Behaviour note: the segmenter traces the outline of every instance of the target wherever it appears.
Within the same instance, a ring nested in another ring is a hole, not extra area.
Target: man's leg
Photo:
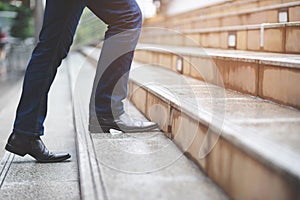
[[[17,111],[16,118],[14,125],[14,132],[24,134],[33,134],[42,135],[44,130],[43,125],[46,116],[47,108],[47,95],[56,74],[58,66],[61,64],[62,59],[66,57],[73,39],[73,36],[82,11],[84,7],[81,0],[48,0],[46,5],[43,25],[39,40],[40,40],[35,48],[27,68],[24,80],[22,94]]]
[[[18,107],[13,132],[9,139],[6,149],[14,153],[21,155],[30,154],[38,160],[41,161],[58,161],[57,157],[46,150],[39,136],[44,134],[44,129],[43,125],[47,111],[47,98],[48,92],[56,74],[57,70],[63,58],[67,56],[70,46],[72,43],[74,34],[83,9],[85,6],[82,0],[47,0],[44,17],[43,26],[40,35],[39,42],[34,50],[30,61],[27,67],[23,85],[23,89],[20,101]]]
[[[137,131],[145,131],[157,128],[157,124],[150,122],[142,122],[131,119],[128,115],[125,115],[122,101],[127,97],[127,85],[129,72],[133,57],[134,52],[139,36],[142,23],[142,14],[135,0],[89,0],[86,6],[93,11],[98,17],[108,24],[108,30],[106,33],[101,55],[98,64],[98,66],[94,84],[90,107],[90,112],[95,112],[100,124],[104,131],[108,131],[110,128],[114,128],[132,132]]]

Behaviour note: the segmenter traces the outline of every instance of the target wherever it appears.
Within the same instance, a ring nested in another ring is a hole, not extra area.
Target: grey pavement
[[[10,70],[5,74],[0,75],[0,147],[3,147],[9,134],[10,134],[13,121],[15,113],[15,108],[19,99],[20,94],[21,90],[21,86],[23,79],[23,74],[25,73],[19,70]],[[3,157],[5,152],[3,148],[1,148],[0,151],[0,158],[2,158]]]
[[[10,134],[12,125],[13,125],[13,121],[15,113],[15,109],[20,96],[22,79],[20,74],[9,73],[4,76],[0,76],[0,95],[1,93],[0,100],[0,146],[3,147],[9,134]],[[3,157],[5,152],[3,148],[1,148],[0,151],[0,158],[2,158]]]
[[[5,109],[6,102],[7,104],[10,100],[12,96],[13,97],[18,89],[20,88],[20,86],[24,72],[10,71],[6,73],[8,74],[0,75],[0,112],[4,107]]]

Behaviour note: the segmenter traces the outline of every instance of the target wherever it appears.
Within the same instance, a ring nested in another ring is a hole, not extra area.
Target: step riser
[[[156,52],[148,50],[138,50],[135,54],[135,60],[148,64],[162,66],[191,77],[217,85],[223,85],[227,88],[235,90],[240,92],[249,94],[273,101],[279,103],[297,108],[300,108],[300,89],[298,85],[300,78],[300,69],[285,68],[283,67],[264,64],[257,60],[239,60],[220,58],[212,58],[213,62],[208,58],[184,55],[182,70],[179,72],[176,68],[178,61],[178,55],[168,53]],[[211,66],[215,64],[217,68]],[[217,77],[219,73],[221,79]],[[216,68],[219,72],[215,72]]]
[[[223,138],[218,138],[216,133],[211,132],[208,137],[208,125],[203,124],[198,122],[176,108],[168,102],[146,89],[141,87],[133,81],[129,81],[129,95],[130,99],[138,109],[148,117],[160,124],[162,129],[168,137],[172,139],[181,149],[187,155],[211,178],[230,196],[234,199],[296,199],[300,198],[298,189],[300,186],[298,182],[270,168],[266,165],[255,159],[249,153],[245,153],[236,146]],[[211,149],[212,145],[215,141],[219,141],[213,147],[212,151],[206,156],[199,156],[202,145],[207,149]],[[159,104],[159,108],[155,109],[156,104]]]
[[[279,13],[283,11],[287,12],[287,16],[288,22],[295,22],[300,21],[300,16],[299,14],[300,10],[300,6],[294,6],[290,7],[285,7],[273,9],[265,10],[257,12],[255,11],[238,14],[231,13],[230,16],[226,15],[222,16],[197,18],[198,16],[194,19],[184,18],[184,20],[181,18],[177,19],[169,18],[167,22],[165,21],[160,23],[156,23],[154,26],[165,27],[172,29],[180,30],[193,29],[205,28],[220,27],[228,26],[245,25],[255,24],[268,23],[276,23],[280,22],[279,19]],[[149,23],[145,26],[153,26],[154,24]]]
[[[256,51],[268,52],[287,53],[300,53],[299,37],[300,33],[300,26],[296,25],[291,25],[287,26],[281,25],[277,27],[265,27],[263,33],[263,38],[261,38],[262,33],[260,27],[248,29],[245,27],[240,29],[236,28],[232,28],[232,30],[208,30],[207,32],[197,33],[190,33],[176,34],[171,32],[162,34],[157,33],[156,34],[154,30],[150,29],[149,30],[145,29],[144,33],[140,39],[141,43],[148,43],[185,46],[194,46],[208,48],[231,49],[243,50]],[[229,37],[235,37],[235,44],[229,44]]]

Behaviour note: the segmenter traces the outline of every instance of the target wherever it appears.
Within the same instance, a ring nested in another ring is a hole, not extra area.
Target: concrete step
[[[293,1],[291,2],[283,3],[268,5],[260,7],[244,7],[246,8],[240,7],[235,10],[228,6],[224,6],[224,10],[232,10],[230,12],[226,12],[218,14],[207,14],[207,13],[198,11],[192,16],[178,17],[177,15],[169,17],[163,21],[157,22],[149,22],[144,25],[151,27],[155,26],[164,27],[170,29],[180,30],[193,29],[198,29],[229,26],[245,25],[249,25],[267,23],[294,22],[300,21],[300,17],[298,13],[300,12],[300,1]]]
[[[143,28],[143,31],[140,42],[143,43],[149,43],[184,46],[192,46],[208,48],[230,49],[243,50],[268,52],[287,53],[291,53],[300,54],[299,40],[300,24],[299,22],[288,22],[286,23],[270,23],[250,25],[216,27],[212,28],[188,29],[175,30],[156,28]]]
[[[230,90],[225,90],[221,87],[204,82],[152,65],[135,63],[130,76],[129,97],[136,107],[149,118],[159,123],[164,133],[178,145],[185,154],[195,161],[208,176],[212,179],[233,199],[300,199],[300,194],[298,189],[300,186],[300,154],[299,143],[300,111],[285,107],[250,96]],[[90,57],[96,58],[94,53],[89,52]]]
[[[299,135],[300,117],[299,111],[282,107],[274,104],[226,90],[200,81],[196,81],[169,71],[152,66],[138,65],[131,74],[130,91],[132,101],[149,118],[157,122],[168,136],[192,159],[233,199],[300,199],[299,189],[300,185],[300,164],[299,160],[300,152],[298,146],[300,139]]]
[[[191,20],[200,16],[211,16],[226,15],[230,15],[233,13],[237,13],[245,11],[257,9],[258,10],[269,7],[270,6],[275,6],[277,5],[290,3],[299,2],[299,0],[270,0],[266,1],[256,0],[236,0],[234,1],[225,1],[217,3],[207,3],[208,5],[190,11],[177,14],[166,15],[165,13],[157,13],[160,14],[156,17],[151,18],[146,20],[146,25],[151,24],[156,26],[160,24],[167,19],[168,20],[173,23],[177,23],[182,21],[184,19],[191,19]]]
[[[297,85],[300,78],[300,59],[299,55],[289,54],[267,53],[231,50],[209,49],[150,44],[139,44],[138,49],[135,54],[135,60],[146,64],[157,65],[167,68],[179,73],[213,84],[218,85],[244,93],[250,94],[264,99],[268,99],[278,103],[300,108],[300,90]]]
[[[93,80],[91,77],[95,77],[95,63],[91,64],[85,57],[77,53],[71,53],[71,59],[77,64],[70,68],[70,76],[73,87],[73,97],[79,161],[80,177],[82,199],[125,199],[169,199],[229,199],[202,171],[182,154],[182,152],[161,132],[126,134],[95,133],[91,134],[88,130],[89,114],[89,100],[92,89]],[[135,118],[146,120],[127,100],[125,103],[126,111]],[[93,55],[95,60],[99,57],[99,49],[90,49],[86,48],[86,53]]]
[[[77,160],[74,137],[74,131],[71,101],[69,83],[66,62],[63,62],[58,71],[57,76],[52,86],[49,94],[48,115],[45,124],[45,134],[42,138],[46,145],[51,151],[58,152],[65,151],[70,153],[72,157],[69,161],[58,163],[38,163],[30,156],[21,157],[7,152],[3,149],[11,132],[17,106],[21,91],[22,86],[20,82],[12,88],[13,94],[8,94],[9,98],[0,113],[0,154],[1,158],[0,167],[0,199],[7,200],[21,200],[44,199],[50,200],[65,199],[80,200],[79,180],[77,164]]]

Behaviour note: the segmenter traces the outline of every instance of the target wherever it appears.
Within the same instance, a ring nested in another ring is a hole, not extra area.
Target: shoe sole
[[[68,159],[72,156],[69,155],[69,156],[62,157],[58,159],[52,160],[40,160],[36,158],[30,154],[19,149],[9,144],[6,144],[5,149],[10,152],[22,157],[23,157],[27,154],[31,156],[35,159],[36,159],[37,162],[42,163],[49,163],[60,162]]]
[[[42,163],[51,163],[60,162],[68,159],[72,157],[70,156],[65,156],[67,157],[63,157],[59,159],[53,160],[37,160],[37,162]]]

